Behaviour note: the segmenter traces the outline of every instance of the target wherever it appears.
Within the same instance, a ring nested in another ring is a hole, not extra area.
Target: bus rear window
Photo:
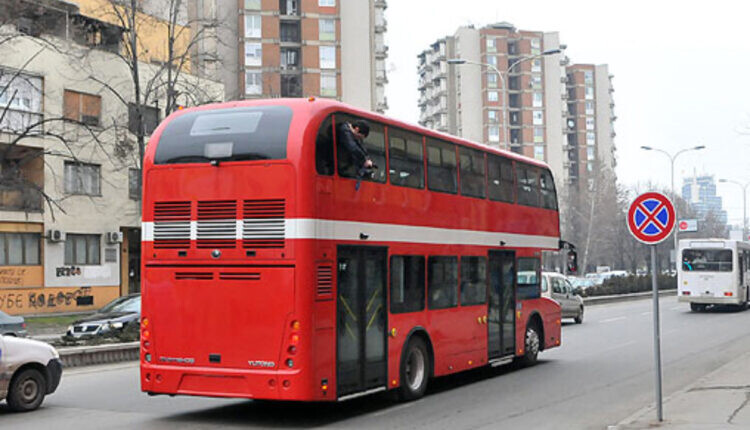
[[[167,125],[162,134],[156,149],[155,164],[188,163],[200,163],[214,160],[227,161],[285,159],[288,133],[293,111],[287,106],[266,106],[264,107],[250,107],[210,110],[190,112],[176,118]]]
[[[727,272],[733,271],[732,250],[726,249],[684,249],[682,255],[682,267],[683,271]]]

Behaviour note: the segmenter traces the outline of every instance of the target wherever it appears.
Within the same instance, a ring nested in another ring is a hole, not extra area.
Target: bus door
[[[490,286],[489,290],[488,329],[488,354],[490,358],[494,358],[513,355],[515,350],[515,251],[489,251],[489,278]]]
[[[340,399],[344,395],[385,387],[387,379],[386,368],[386,315],[387,252],[385,248],[350,246],[338,246],[337,297],[337,394]]]

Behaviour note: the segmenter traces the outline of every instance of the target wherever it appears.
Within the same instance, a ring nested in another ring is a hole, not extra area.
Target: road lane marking
[[[683,306],[681,305],[680,306],[676,306],[669,309],[671,310],[679,310],[683,308]]]
[[[602,320],[599,322],[603,323],[616,322],[614,321],[624,320],[628,318],[624,316],[619,316],[621,317],[616,317]]]
[[[643,312],[639,315],[648,315],[652,313],[652,311],[646,311],[648,312]]]
[[[375,416],[373,417],[389,414],[399,410],[405,409],[413,406],[418,403],[420,401],[416,401],[393,407],[384,409],[385,410],[380,411],[370,414],[370,416]]]

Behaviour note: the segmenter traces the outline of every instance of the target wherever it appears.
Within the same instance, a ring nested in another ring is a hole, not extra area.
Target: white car
[[[55,348],[46,343],[29,339],[18,338],[11,336],[0,336],[0,401],[6,400],[11,410],[22,412],[34,410],[40,406],[46,395],[54,392],[59,384],[62,373],[62,363]]]
[[[568,279],[560,273],[552,272],[542,272],[542,280],[541,291],[542,296],[550,298],[558,302],[561,308],[562,318],[573,318],[578,325],[583,322],[584,308],[584,304],[583,300],[579,295],[574,293],[574,288]]]

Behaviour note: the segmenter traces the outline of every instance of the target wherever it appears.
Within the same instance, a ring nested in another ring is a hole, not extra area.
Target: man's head
[[[362,137],[362,139],[366,138],[369,134],[370,128],[368,122],[364,120],[358,120],[353,123],[352,124],[352,128],[356,133]]]

